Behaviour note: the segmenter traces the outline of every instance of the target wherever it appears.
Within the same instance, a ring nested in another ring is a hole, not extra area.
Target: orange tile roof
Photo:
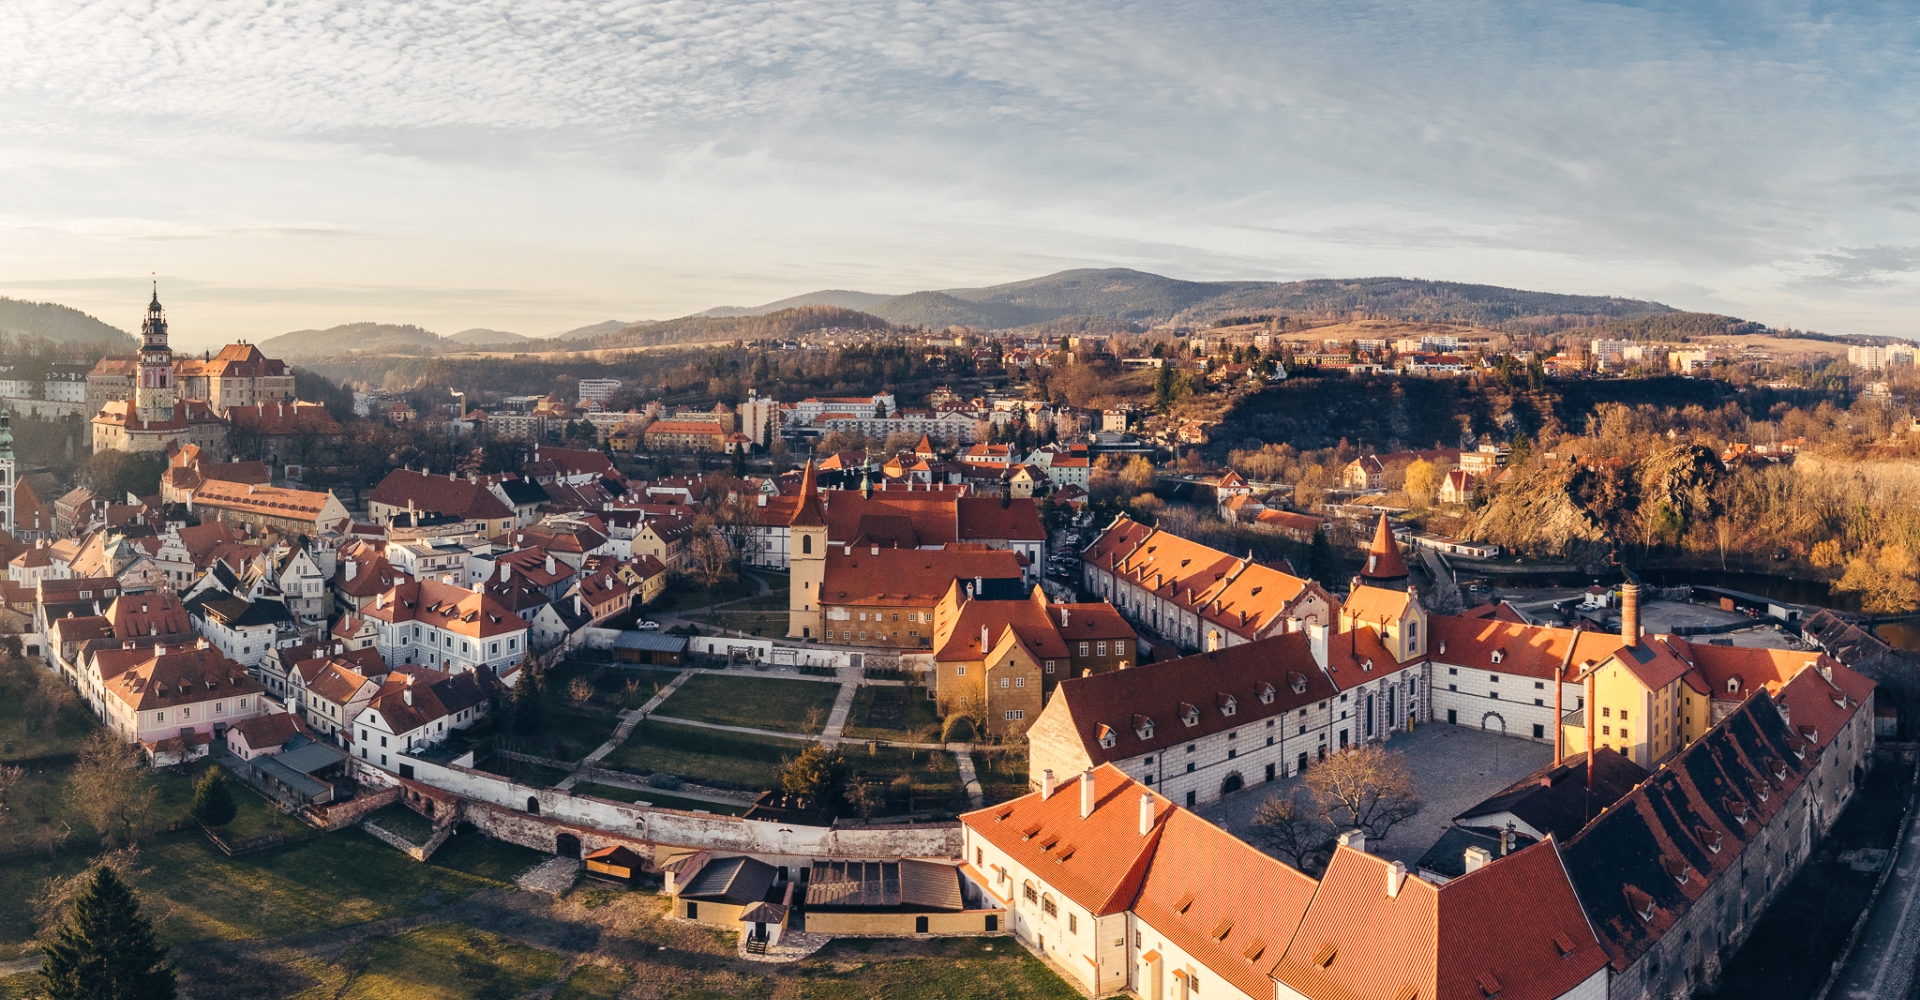
[[[229,483],[219,480],[207,480],[201,484],[194,497],[195,505],[239,510],[271,517],[310,520],[320,515],[332,494],[239,483]]]
[[[1120,912],[1131,906],[1173,805],[1109,764],[1094,768],[1095,809],[1087,818],[1080,817],[1081,793],[1078,775],[1062,775],[1051,798],[1036,791],[1001,805],[961,815],[961,822],[1030,871],[1040,873],[1049,886],[1096,916]],[[1146,836],[1139,832],[1140,799],[1143,794],[1153,797],[1154,822]]]
[[[1268,856],[1183,808],[1172,811],[1132,909],[1143,922],[1249,997],[1265,997],[1274,993],[1270,973],[1289,944],[1315,893],[1316,880]]]
[[[382,606],[364,608],[361,613],[366,617],[388,622],[418,621],[464,635],[483,638],[525,630],[528,624],[490,595],[476,593],[470,589],[423,579],[388,589]]]
[[[406,508],[410,504],[417,510],[444,514],[467,520],[501,520],[513,517],[513,511],[491,491],[484,480],[460,478],[397,468],[383,478],[369,496],[370,502],[396,508]]]
[[[1089,759],[1097,763],[1121,760],[1227,730],[1245,727],[1333,697],[1339,692],[1313,659],[1305,633],[1292,633],[1172,660],[1060,681],[1052,700],[1062,703]],[[1102,747],[1099,734],[1103,726],[1112,731],[1114,747]],[[1233,715],[1224,711],[1231,698]]]
[[[192,704],[233,695],[264,694],[265,688],[250,676],[243,666],[229,659],[216,648],[166,648],[156,656],[156,648],[132,650],[103,650],[98,656],[103,660],[116,653],[137,653],[139,658],[119,670],[109,683],[102,684],[106,692],[136,711]]]
[[[877,554],[867,548],[853,548],[850,553],[837,545],[829,549],[820,596],[822,604],[873,604],[929,606],[941,600],[955,580],[979,577],[990,579],[1020,579],[1027,560],[1015,552],[1004,550],[950,550],[880,549]]]
[[[1397,579],[1407,577],[1409,572],[1386,516],[1382,514],[1379,519],[1374,536],[1368,548],[1366,563],[1360,571],[1360,577],[1374,579]]]
[[[1239,636],[1251,639],[1279,623],[1293,602],[1307,593],[1311,582],[1178,536],[1138,524],[1122,516],[1085,549],[1082,559]]]

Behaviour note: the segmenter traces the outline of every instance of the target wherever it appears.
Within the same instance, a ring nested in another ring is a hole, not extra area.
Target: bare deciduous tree
[[[1308,772],[1305,782],[1323,818],[1340,828],[1359,828],[1372,840],[1385,840],[1394,827],[1419,813],[1422,807],[1410,770],[1401,754],[1372,743],[1338,753]]]
[[[1298,869],[1310,872],[1317,869],[1326,852],[1334,829],[1314,807],[1300,800],[1296,794],[1270,796],[1255,809],[1247,838],[1262,848],[1278,855]]]
[[[134,806],[143,786],[147,784],[143,756],[137,745],[125,741],[109,729],[102,728],[91,734],[79,752],[67,793],[75,807],[104,839],[118,834],[130,842],[134,835]]]

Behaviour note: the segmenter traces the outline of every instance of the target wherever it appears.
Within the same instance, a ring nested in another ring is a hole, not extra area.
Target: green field
[[[630,737],[601,762],[604,766],[638,772],[675,774],[697,784],[716,780],[754,791],[773,787],[782,758],[797,754],[805,745],[805,741],[759,736],[650,721],[638,725]]]
[[[622,666],[605,669],[593,678],[595,689],[594,704],[613,709],[639,709],[678,675],[679,670],[670,668],[633,667]]]
[[[851,708],[844,736],[854,739],[875,739],[902,742],[938,742],[940,722],[933,702],[927,699],[925,687],[918,686],[869,685],[858,688]]]
[[[714,674],[695,674],[657,708],[657,715],[714,723],[806,734],[820,733],[840,688],[834,683],[776,678]]]
[[[632,974],[623,968],[594,964],[577,966],[552,995],[552,1000],[615,1000],[633,979]]]
[[[519,784],[540,788],[550,788],[566,777],[571,772],[555,767],[515,760],[496,755],[484,758],[476,762],[476,769],[505,777]]]
[[[574,787],[574,791],[590,796],[622,802],[646,802],[657,807],[691,811],[704,811],[719,815],[739,816],[746,814],[746,807],[683,797],[652,789],[640,790],[589,782],[581,782]]]
[[[957,766],[952,755],[942,751],[917,751],[899,748],[876,747],[870,753],[867,746],[856,743],[843,743],[840,748],[849,776],[864,774],[886,780],[891,789],[894,776],[906,775],[912,785],[912,793],[909,799],[889,801],[888,813],[958,811],[965,809],[966,801],[958,779]],[[843,813],[851,813],[850,809],[843,807]]]
[[[458,924],[439,924],[365,944],[342,956],[338,963],[351,977],[346,989],[335,995],[352,1000],[475,1000],[516,997],[554,980],[564,960],[558,954],[503,940],[496,935]]]

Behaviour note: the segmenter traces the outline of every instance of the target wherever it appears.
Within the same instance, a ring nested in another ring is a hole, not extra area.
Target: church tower
[[[162,307],[157,299],[157,284],[147,314],[142,324],[142,342],[139,355],[135,400],[136,415],[143,421],[170,421],[174,417],[175,393],[173,357],[168,343],[167,326]]]
[[[13,438],[10,427],[10,410],[0,409],[0,529],[11,535],[15,524],[15,491],[17,470],[13,447]]]
[[[789,638],[817,638],[823,635],[824,609],[821,604],[828,539],[828,529],[811,459],[804,468],[799,504],[789,522],[790,588],[790,615]]]

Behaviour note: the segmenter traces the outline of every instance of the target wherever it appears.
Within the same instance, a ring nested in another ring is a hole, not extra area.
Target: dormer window
[[[1747,823],[1749,818],[1746,803],[1739,801],[1728,799],[1726,804],[1735,821],[1743,826]]]
[[[1631,909],[1642,921],[1649,922],[1653,919],[1654,911],[1653,899],[1648,893],[1630,885],[1623,888]]]
[[[1679,884],[1683,885],[1687,884],[1691,876],[1691,867],[1684,861],[1670,857],[1663,859],[1663,866],[1671,877]]]
[[[1787,771],[1787,765],[1784,760],[1776,759],[1772,759],[1768,763],[1775,780],[1784,782]]]
[[[1142,716],[1134,716],[1134,726],[1137,736],[1144,741],[1152,739],[1154,731],[1154,724],[1152,719]]]
[[[1760,801],[1764,802],[1768,801],[1770,794],[1770,790],[1765,781],[1756,778],[1751,780],[1750,786]]]
[[[1495,664],[1499,664],[1503,662],[1505,655],[1504,649],[1497,649],[1491,652],[1491,662]]]
[[[1098,726],[1098,737],[1099,745],[1105,749],[1113,749],[1117,743],[1117,733],[1111,728],[1103,724]]]
[[[1370,657],[1363,661],[1361,665],[1362,671],[1369,672],[1373,669],[1374,664]]]
[[[1259,699],[1264,704],[1271,704],[1274,700],[1276,694],[1275,690],[1271,684],[1263,683],[1259,693]]]
[[[1304,674],[1296,673],[1289,674],[1289,686],[1292,691],[1297,694],[1304,693],[1307,687],[1307,679]]]
[[[1722,846],[1722,837],[1720,833],[1700,826],[1697,830],[1697,834],[1701,842],[1709,852],[1716,854],[1720,853]]]
[[[1191,727],[1199,725],[1200,720],[1200,713],[1196,706],[1182,702],[1181,709],[1181,719],[1184,725]]]
[[[1737,694],[1740,689],[1740,680],[1736,677],[1730,677],[1726,683],[1726,689],[1729,694]]]
[[[1220,710],[1224,716],[1232,716],[1236,714],[1237,710],[1237,698],[1230,695],[1224,695],[1218,702]]]

